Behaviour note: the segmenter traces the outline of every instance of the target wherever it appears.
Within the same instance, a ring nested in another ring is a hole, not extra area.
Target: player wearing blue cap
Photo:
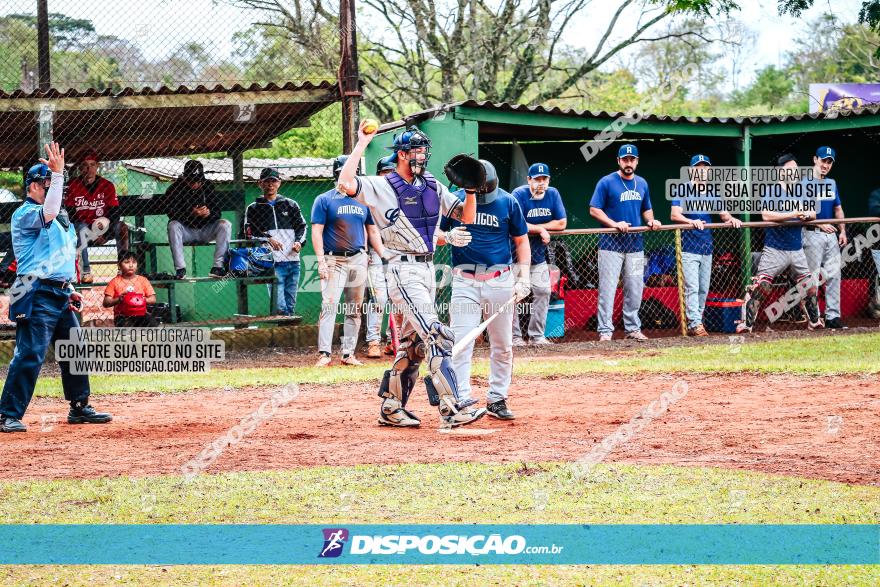
[[[547,255],[547,246],[550,241],[549,230],[564,230],[567,225],[566,213],[561,196],[556,188],[550,187],[550,167],[543,163],[535,163],[528,169],[527,184],[513,190],[512,195],[519,203],[527,222],[531,255],[531,278],[533,299],[528,330],[529,342],[534,345],[543,345],[552,344],[545,337],[545,331],[551,290],[550,285],[550,274],[546,259]],[[513,322],[513,346],[524,346],[517,312]]]
[[[710,230],[705,229],[705,224],[712,222],[710,213],[690,212],[684,213],[684,209],[680,200],[671,200],[671,222],[689,225],[693,230],[684,230],[681,235],[682,257],[681,261],[685,287],[686,315],[688,326],[688,334],[692,336],[708,336],[703,324],[703,317],[711,276],[713,245],[713,236]],[[709,156],[698,154],[691,157],[690,166],[698,170],[694,179],[694,183],[706,183],[705,168],[712,166]],[[720,219],[735,228],[740,228],[743,223],[726,212],[719,212]]]
[[[484,314],[491,315],[501,310],[501,314],[487,326],[490,343],[489,388],[486,397],[488,415],[509,421],[514,415],[507,405],[508,393],[513,367],[512,337],[515,305],[508,303],[515,294],[518,302],[529,294],[528,280],[521,280],[516,276],[529,275],[530,257],[526,221],[517,200],[498,186],[497,172],[491,163],[481,160],[487,176],[486,183],[477,193],[476,219],[472,224],[463,225],[459,220],[443,217],[440,228],[445,231],[467,231],[471,239],[462,246],[452,246],[453,275],[450,314],[450,325],[454,332],[456,340],[460,340],[480,324]],[[471,385],[470,380],[473,340],[452,359],[458,385],[459,399],[471,400]],[[516,248],[517,266],[513,266],[510,244],[512,240]],[[463,203],[465,196],[464,189],[455,194]]]
[[[28,171],[25,181],[26,200],[14,212],[11,221],[12,240],[18,266],[16,279],[10,291],[10,319],[16,321],[16,346],[0,399],[0,432],[26,432],[26,427],[21,421],[32,397],[48,347],[56,341],[70,339],[70,330],[80,327],[73,310],[81,307],[82,296],[75,292],[71,283],[75,276],[75,261],[77,253],[77,235],[69,216],[61,206],[64,180],[64,151],[55,143],[46,145],[48,160],[44,159]],[[110,414],[96,412],[88,403],[90,388],[88,376],[71,374],[69,361],[59,361],[64,398],[71,403],[67,423],[106,423],[113,419]]]
[[[643,277],[644,269],[643,236],[639,233],[627,234],[630,228],[642,226],[642,219],[651,230],[659,228],[662,224],[654,218],[647,181],[634,173],[640,160],[636,145],[626,144],[619,148],[617,160],[620,169],[599,179],[590,202],[590,215],[605,227],[616,229],[619,234],[601,234],[599,238],[598,264],[599,276],[598,327],[600,341],[611,341],[613,333],[613,306],[618,281],[623,268],[623,315],[626,338],[639,341],[648,340],[642,332],[639,312],[644,285]]]
[[[803,248],[811,274],[817,287],[821,281],[825,287],[825,327],[835,329],[844,328],[841,319],[841,248],[847,245],[847,236],[844,223],[836,227],[832,224],[823,224],[803,227]],[[830,184],[834,194],[834,200],[822,200],[819,204],[817,220],[840,219],[845,218],[837,185],[833,179],[827,177],[836,159],[836,151],[830,146],[819,147],[813,159],[815,176],[813,180],[805,179],[806,183]]]

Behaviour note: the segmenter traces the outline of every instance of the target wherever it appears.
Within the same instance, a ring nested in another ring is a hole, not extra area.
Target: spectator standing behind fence
[[[516,188],[512,194],[519,204],[527,222],[531,255],[531,270],[532,300],[529,324],[527,333],[531,344],[540,346],[552,344],[545,336],[546,323],[551,290],[550,285],[550,272],[547,263],[547,246],[550,241],[549,230],[564,230],[567,225],[566,213],[561,196],[557,189],[550,186],[550,167],[543,163],[535,163],[528,169],[527,184]],[[524,345],[519,318],[521,312],[517,311],[513,320],[513,345],[519,347]]]
[[[348,365],[363,365],[355,356],[368,268],[368,256],[365,251],[368,232],[370,245],[382,256],[384,248],[368,207],[333,188],[317,197],[312,208],[312,242],[318,262],[318,272],[321,280],[322,298],[318,337],[319,357],[316,367],[330,366],[332,339],[340,296],[344,293],[344,324],[342,342],[342,363]],[[334,161],[333,167],[334,179],[338,178],[348,156],[339,156]]]
[[[841,224],[837,227],[831,224],[802,227],[803,248],[811,274],[818,288],[820,274],[825,288],[825,327],[833,329],[845,328],[841,321],[841,248],[847,245],[847,237],[845,224]],[[820,201],[816,218],[820,220],[841,219],[845,217],[836,181],[827,177],[836,159],[836,152],[832,147],[824,146],[818,149],[813,159],[815,176],[813,180],[805,179],[805,183],[826,184],[830,185],[835,199]]]
[[[136,255],[132,252],[125,251],[119,255],[118,264],[119,274],[110,281],[105,289],[103,307],[114,307],[114,322],[116,327],[152,327],[157,325],[157,320],[147,312],[147,304],[156,304],[156,298],[155,291],[146,277],[137,274],[138,264]]]
[[[762,211],[762,221],[780,223],[778,227],[766,228],[765,233],[764,244],[753,283],[747,290],[743,319],[737,326],[737,333],[751,332],[763,301],[770,293],[774,279],[787,270],[795,281],[795,286],[801,293],[798,298],[805,297],[804,301],[808,319],[808,329],[812,330],[823,327],[818,309],[816,284],[813,282],[803,247],[802,230],[801,225],[785,226],[786,223],[807,221],[815,219],[817,211],[804,209],[803,211],[786,212]],[[777,159],[777,166],[795,171],[798,166],[793,154],[784,154]],[[772,200],[769,191],[765,196],[765,201]]]
[[[14,249],[18,267],[18,276],[10,291],[10,319],[16,322],[15,348],[0,398],[0,432],[24,432],[28,429],[21,421],[30,402],[49,346],[59,340],[69,340],[72,329],[80,328],[74,309],[81,308],[82,296],[75,291],[71,283],[75,276],[76,234],[66,210],[62,208],[64,173],[64,151],[55,143],[46,145],[48,159],[30,168],[25,177],[25,200],[14,212],[10,222]],[[69,361],[59,361],[63,393],[70,406],[67,423],[105,423],[113,420],[110,414],[97,412],[89,405],[90,387],[88,376],[72,374]]]
[[[120,219],[119,206],[115,187],[113,183],[97,174],[99,163],[98,153],[89,149],[83,155],[78,165],[80,175],[72,180],[69,184],[64,204],[67,208],[72,219],[78,236],[78,247],[81,251],[81,283],[89,284],[94,282],[89,260],[88,245],[104,245],[109,239],[115,239],[118,254],[129,249],[129,235],[128,226]],[[88,231],[97,236],[84,242]]]
[[[369,271],[370,281],[375,298],[373,304],[367,311],[366,340],[368,344],[367,356],[371,358],[380,358],[382,353],[381,344],[381,328],[384,310],[388,300],[387,286],[385,272],[387,265],[382,259],[377,251],[370,245]],[[390,155],[380,159],[377,163],[376,176],[385,176],[396,170],[396,155]],[[385,354],[394,355],[390,340],[385,349]],[[390,321],[395,319],[392,314],[389,318],[389,330],[390,328]]]
[[[681,200],[671,200],[671,222],[688,225],[693,229],[681,231],[681,261],[684,280],[688,334],[692,336],[709,336],[703,325],[703,315],[711,278],[713,243],[712,231],[705,228],[705,224],[711,222],[711,213],[692,212],[684,213]],[[693,181],[699,184],[706,184],[706,169],[712,165],[710,160],[706,155],[698,154],[691,157],[690,166],[696,170]],[[719,215],[722,221],[740,229],[742,222],[723,210]]]
[[[161,209],[169,216],[168,237],[177,279],[183,279],[187,276],[183,249],[185,245],[199,244],[203,245],[215,241],[214,263],[210,273],[210,277],[221,278],[227,273],[224,269],[225,259],[231,236],[231,222],[220,218],[221,208],[220,199],[212,183],[205,178],[202,162],[189,160],[185,163],[183,174],[168,188],[161,201]]]
[[[626,144],[619,148],[617,160],[619,169],[599,180],[590,202],[590,214],[603,226],[616,229],[619,234],[600,234],[599,239],[598,264],[599,277],[598,330],[601,341],[611,341],[614,329],[613,322],[614,299],[620,275],[623,268],[623,316],[626,338],[639,341],[648,340],[642,332],[639,312],[644,285],[644,263],[643,238],[640,233],[627,234],[630,228],[642,226],[642,218],[651,230],[661,227],[661,223],[654,219],[647,181],[634,173],[640,159],[636,145]]]
[[[291,316],[295,315],[295,310],[300,272],[300,252],[306,240],[307,225],[298,202],[278,194],[281,183],[280,174],[276,168],[267,167],[261,171],[259,185],[263,194],[246,208],[242,223],[242,234],[246,239],[264,238],[273,252],[274,264],[277,314]]]

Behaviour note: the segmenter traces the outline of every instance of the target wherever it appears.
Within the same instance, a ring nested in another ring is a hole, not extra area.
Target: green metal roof
[[[385,132],[411,124],[450,116],[460,120],[472,120],[480,123],[480,140],[505,139],[514,137],[521,140],[580,138],[586,132],[599,132],[608,127],[611,122],[627,115],[627,113],[554,108],[471,100],[437,106],[411,114],[398,121],[383,125],[379,131]],[[747,125],[752,136],[823,131],[880,126],[880,105],[872,105],[860,109],[813,113],[740,117],[693,117],[647,114],[626,127],[626,134],[668,134],[741,138]]]

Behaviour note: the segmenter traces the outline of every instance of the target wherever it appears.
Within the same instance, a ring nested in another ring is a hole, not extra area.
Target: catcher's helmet
[[[338,181],[342,169],[348,159],[348,155],[340,155],[333,160],[332,168],[334,179]]]
[[[38,181],[42,183],[43,182],[50,177],[50,171],[47,165],[43,163],[38,163],[30,168],[26,174],[24,183],[25,191],[26,193],[31,184]]]
[[[498,177],[497,172],[493,164],[486,160],[480,159],[480,162],[485,170],[486,179],[482,186],[477,189],[477,199],[479,203],[491,203],[497,197],[498,191]]]
[[[390,155],[380,159],[377,163],[376,170],[377,175],[387,170],[394,171],[396,170],[396,155]]]
[[[431,141],[427,135],[414,126],[410,126],[406,131],[394,137],[392,146],[389,148],[395,152],[401,151],[408,152],[413,149],[420,148],[424,148],[425,150],[423,159],[418,160],[414,158],[409,158],[409,163],[414,174],[419,175],[426,167],[431,155],[430,151],[431,145]]]

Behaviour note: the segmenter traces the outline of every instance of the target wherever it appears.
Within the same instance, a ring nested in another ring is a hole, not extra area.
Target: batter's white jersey
[[[430,252],[423,239],[413,227],[408,218],[400,211],[397,195],[388,180],[381,176],[356,176],[358,186],[355,199],[368,206],[382,238],[383,244],[393,254],[425,254]],[[440,218],[450,215],[463,203],[435,178],[440,204]],[[416,176],[413,185],[418,185],[425,180]],[[433,245],[436,250],[437,232],[435,229],[433,239]]]

